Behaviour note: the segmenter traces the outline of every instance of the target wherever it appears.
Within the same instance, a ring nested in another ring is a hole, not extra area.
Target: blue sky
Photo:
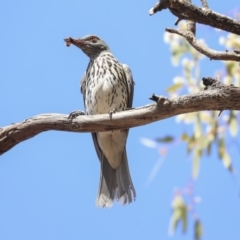
[[[50,131],[41,134],[16,146],[0,157],[0,240],[26,240],[111,239],[136,239],[140,240],[151,239],[193,239],[192,222],[190,220],[187,234],[182,235],[180,227],[171,238],[168,233],[171,210],[170,205],[174,189],[185,186],[189,182],[191,174],[191,157],[187,156],[184,144],[174,145],[153,181],[146,185],[150,173],[159,157],[157,150],[144,147],[139,140],[143,137],[152,139],[167,135],[177,135],[183,131],[184,127],[176,123],[174,118],[140,127],[131,129],[127,145],[128,157],[132,176],[137,193],[136,203],[123,207],[116,202],[111,209],[99,209],[95,205],[99,179],[99,165],[90,134],[59,132]],[[173,67],[170,60],[169,46],[164,43],[163,36],[165,27],[174,27],[175,18],[167,10],[150,17],[148,11],[156,1],[89,1],[85,0],[77,1],[72,0],[66,1],[29,1],[22,1],[4,1],[1,5],[0,23],[1,27],[0,49],[1,79],[1,88],[0,103],[1,111],[0,126],[5,126],[42,113],[60,113],[67,114],[76,109],[83,109],[83,103],[79,88],[79,82],[87,66],[88,59],[81,51],[74,47],[66,48],[62,39],[69,36],[79,37],[92,33],[97,34],[106,41],[117,58],[130,66],[136,83],[135,87],[134,106],[140,106],[150,103],[149,96],[153,93],[166,95],[166,88],[170,86],[174,77],[181,73],[181,69]],[[195,207],[204,225],[204,239],[240,239],[239,223],[240,219],[239,177],[230,175],[223,167],[217,156],[216,148],[211,157],[205,158],[201,161],[201,172],[194,189],[196,195],[201,197],[202,201]],[[215,11],[228,15],[240,4],[237,0],[227,1],[209,1],[210,7]],[[214,46],[219,42],[210,29],[199,27],[210,46]],[[211,61],[202,68],[201,76],[214,76],[218,64]],[[232,155],[235,168],[240,170],[239,154],[236,150]]]

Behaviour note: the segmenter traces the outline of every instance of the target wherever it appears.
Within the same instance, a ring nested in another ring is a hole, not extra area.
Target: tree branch
[[[235,61],[240,61],[240,55],[238,51],[229,52],[217,51],[210,48],[205,45],[198,40],[194,35],[194,34],[189,31],[183,31],[175,29],[167,28],[165,30],[170,33],[174,33],[179,35],[183,37],[188,41],[191,46],[201,53],[205,55],[211,59],[212,60],[216,60]]]
[[[158,103],[157,104],[153,104],[113,114],[111,120],[108,114],[85,116],[80,116],[72,120],[65,114],[43,114],[32,117],[20,123],[16,123],[6,127],[0,128],[0,155],[6,152],[19,143],[32,137],[42,132],[50,130],[77,132],[96,132],[126,129],[143,125],[175,116],[181,114],[206,110],[218,110],[220,111],[229,109],[234,110],[240,110],[240,88],[232,86],[227,86],[216,80],[209,78],[204,78],[202,83],[206,86],[204,90],[198,93],[186,95],[178,98],[170,99],[154,95],[150,98]]]
[[[221,14],[215,12],[209,9],[205,4],[203,8],[200,8],[191,3],[187,1],[181,0],[160,0],[154,7],[150,9],[149,13],[152,15],[157,12],[167,8],[176,16],[181,19],[192,20],[192,21],[211,26],[215,28],[221,29],[235,34],[240,35],[240,22],[239,22]],[[206,4],[206,1],[202,1],[202,3]]]
[[[240,62],[240,51],[236,50],[232,52],[226,51],[217,51],[212,49],[208,47],[202,43],[195,37],[196,33],[196,22],[198,22],[215,27],[238,34],[240,31],[240,23],[231,19],[227,17],[214,12],[209,9],[208,5],[206,0],[201,0],[203,8],[199,8],[192,4],[190,0],[181,1],[179,0],[163,0],[165,1],[160,1],[150,10],[151,14],[155,13],[156,11],[160,11],[167,8],[175,15],[179,17],[175,25],[183,19],[187,19],[187,30],[183,31],[175,29],[167,28],[165,30],[171,33],[177,34],[183,37],[188,41],[191,46],[201,53],[205,55],[211,59],[218,60],[232,61],[236,61]]]

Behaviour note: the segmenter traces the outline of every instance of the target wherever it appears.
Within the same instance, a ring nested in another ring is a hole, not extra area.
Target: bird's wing
[[[135,84],[133,80],[132,73],[130,69],[127,64],[122,64],[125,74],[127,82],[128,94],[128,102],[127,107],[130,108],[132,107],[133,100],[134,88],[134,84]]]
[[[96,133],[92,133],[92,136],[94,144],[99,160],[102,159],[103,154],[101,149],[100,148],[99,143],[98,145],[97,137]],[[86,82],[87,78],[86,77],[86,73],[85,73],[82,78],[80,84],[80,88],[81,92],[83,95],[84,108],[85,108],[85,104],[86,90]]]
[[[86,74],[85,72],[81,80],[80,85],[80,90],[83,95],[84,109],[85,107],[85,103],[86,89]]]

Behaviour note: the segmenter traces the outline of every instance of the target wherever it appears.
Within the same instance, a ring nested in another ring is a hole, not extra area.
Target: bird
[[[127,64],[121,64],[115,57],[106,43],[102,39],[95,35],[88,35],[81,38],[73,38],[69,37],[64,39],[67,46],[73,45],[81,49],[89,58],[89,63],[80,83],[81,91],[83,98],[85,111],[86,115],[103,114],[109,113],[110,117],[116,112],[123,111],[132,107],[134,88],[134,83],[131,71]],[[96,152],[99,159],[101,168],[100,175],[99,189],[96,201],[96,205],[100,207],[107,208],[113,205],[114,199],[123,205],[133,202],[136,198],[136,192],[130,174],[126,149],[126,145],[129,129],[103,132],[95,132],[91,133]],[[71,119],[82,113],[76,111],[69,115]]]

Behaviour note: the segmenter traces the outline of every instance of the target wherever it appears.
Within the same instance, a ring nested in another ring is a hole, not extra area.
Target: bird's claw
[[[71,112],[68,117],[68,119],[72,119],[71,120],[81,115],[85,115],[85,113],[84,112],[80,110],[76,110],[76,111]]]
[[[115,112],[116,114],[116,109],[112,109],[114,110],[109,111],[109,116],[111,120],[112,118],[112,116]]]

